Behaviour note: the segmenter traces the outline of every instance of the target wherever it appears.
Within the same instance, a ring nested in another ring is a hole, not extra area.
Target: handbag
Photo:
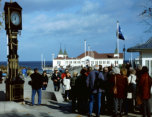
[[[128,92],[132,92],[133,88],[132,77],[131,75],[131,79],[130,82],[128,86]]]
[[[127,93],[127,99],[132,99],[132,93]]]
[[[117,92],[116,79],[116,75],[115,78],[115,83],[113,89],[113,93],[115,94],[119,93]]]
[[[141,105],[142,104],[142,100],[140,96],[138,94],[136,98],[137,105]]]

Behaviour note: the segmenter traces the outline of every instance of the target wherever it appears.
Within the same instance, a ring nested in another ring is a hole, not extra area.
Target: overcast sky
[[[42,53],[47,61],[52,60],[52,53],[54,53],[56,57],[60,48],[60,43],[63,50],[66,48],[69,57],[75,57],[79,55],[84,52],[84,40],[86,40],[88,45],[90,45],[91,49],[100,53],[113,53],[116,47],[116,23],[119,19],[121,29],[125,39],[126,48],[140,44],[146,41],[150,36],[150,34],[144,33],[146,27],[144,23],[142,23],[142,19],[139,15],[142,11],[144,4],[145,0],[11,0],[18,2],[23,9],[22,21],[23,27],[21,32],[21,36],[18,36],[19,44],[19,48],[18,52],[20,61],[41,61],[41,55]],[[6,34],[4,29],[0,31],[0,61],[6,61],[7,57],[6,52],[7,52],[6,45]],[[124,41],[120,40],[120,53],[124,45]],[[2,13],[4,4],[6,1],[9,2],[9,0],[2,0],[1,11]],[[127,60],[130,57],[130,53],[127,54]]]

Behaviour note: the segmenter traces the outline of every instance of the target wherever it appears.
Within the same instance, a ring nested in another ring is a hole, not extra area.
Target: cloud
[[[139,5],[143,0],[101,0],[103,1],[95,0],[37,0],[15,0],[23,7],[23,28],[20,43],[18,43],[22,45],[19,46],[21,51],[19,51],[22,57],[23,53],[26,55],[34,54],[36,59],[42,53],[47,52],[48,56],[50,54],[49,50],[53,50],[53,52],[58,53],[59,43],[63,43],[68,48],[69,46],[69,52],[71,56],[75,56],[74,53],[80,53],[84,49],[79,47],[81,42],[81,47],[83,42],[82,40],[86,39],[90,44],[94,50],[99,51],[100,49],[104,52],[114,52],[111,50],[115,49],[115,41],[116,37],[115,33],[116,29],[116,21],[119,20],[124,35],[129,39],[129,43],[133,42],[142,35],[137,32],[142,32],[143,26],[136,22],[140,21],[137,16],[140,9]],[[3,4],[8,0],[2,0]],[[71,44],[74,49],[70,52],[71,51]],[[28,58],[26,59],[30,60],[30,56],[25,58]],[[81,48],[78,51],[77,48]]]
[[[100,9],[100,5],[99,2],[92,2],[88,0],[86,0],[84,3],[84,4],[81,10],[82,13],[90,14],[91,13],[96,12]]]
[[[58,35],[58,34],[61,35],[81,35],[88,34],[89,32],[90,36],[92,34],[103,33],[107,32],[110,27],[110,25],[108,25],[112,23],[112,21],[108,15],[103,15],[91,14],[87,16],[83,16],[74,14],[71,14],[59,15],[53,18],[47,15],[41,14],[32,19],[29,25],[27,26],[30,26],[25,28],[29,29],[29,32],[40,33],[40,32],[48,35],[53,35],[51,34]],[[104,29],[101,28],[104,27]],[[31,26],[32,24],[32,28]],[[105,23],[102,23],[103,22]]]
[[[20,5],[24,7],[23,8],[24,13],[31,13],[37,11],[35,12],[42,11],[52,11],[56,12],[58,11],[62,11],[68,8],[74,7],[76,5],[81,3],[81,0],[21,0],[23,1],[18,0],[17,3],[18,1]]]

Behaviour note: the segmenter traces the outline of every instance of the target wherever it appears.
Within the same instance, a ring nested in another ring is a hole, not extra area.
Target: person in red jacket
[[[68,74],[68,69],[64,69],[66,70],[61,74],[61,78],[62,90],[62,94],[65,94],[65,87],[63,83],[63,79],[66,78],[67,72]]]
[[[141,91],[140,95],[142,99],[143,102],[142,107],[143,105],[142,110],[143,117],[146,117],[147,114],[147,117],[150,117],[150,110],[151,112],[150,108],[150,104],[149,100],[151,96],[150,92],[152,83],[151,81],[151,77],[149,76],[148,69],[146,66],[143,66],[142,71],[141,77],[139,83],[140,93]]]
[[[120,113],[119,113],[121,117],[122,111],[122,107],[123,101],[126,97],[127,86],[128,84],[127,78],[124,78],[123,75],[120,74],[120,69],[117,67],[113,68],[113,70],[114,73],[111,77],[111,81],[113,85],[113,87],[116,86],[117,88],[117,93],[114,94],[114,112],[115,110],[114,116],[117,116],[118,112],[118,104],[120,108]]]

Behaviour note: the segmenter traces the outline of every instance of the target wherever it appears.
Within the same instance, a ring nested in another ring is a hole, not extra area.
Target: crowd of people
[[[150,93],[152,82],[152,80],[148,73],[148,68],[145,66],[140,66],[140,65],[135,69],[129,66],[123,66],[120,68],[112,66],[108,67],[104,67],[96,65],[94,68],[89,67],[85,68],[82,68],[79,75],[78,74],[77,72],[73,72],[72,76],[66,69],[64,73],[58,72],[57,68],[54,73],[55,74],[56,72],[56,76],[52,75],[52,79],[54,83],[54,87],[58,86],[59,88],[61,82],[62,86],[62,87],[65,91],[65,101],[69,101],[69,98],[72,102],[72,111],[75,112],[76,110],[81,114],[86,114],[90,117],[92,116],[92,112],[95,112],[97,117],[99,117],[101,113],[102,114],[110,114],[114,116],[120,115],[120,116],[129,114],[127,113],[130,112],[134,112],[138,110],[139,111],[143,114],[143,117],[150,117],[150,103],[149,101],[151,93]],[[56,84],[59,78],[60,79],[62,80],[59,80],[59,84]]]
[[[143,67],[139,65],[136,69],[132,68],[133,67],[123,65],[121,68],[113,66],[106,67],[102,68],[102,66],[95,65],[93,68],[89,67],[85,67],[81,69],[80,74],[78,74],[75,70],[71,76],[70,72],[66,69],[59,72],[56,68],[53,73],[51,79],[53,81],[54,87],[54,91],[58,91],[62,89],[64,93],[64,97],[65,101],[73,102],[72,103],[72,112],[74,112],[78,111],[78,113],[82,114],[86,114],[90,117],[91,117],[93,112],[97,115],[95,116],[98,117],[102,114],[109,114],[115,116],[120,115],[118,116],[127,115],[129,111],[130,112],[134,112],[138,110],[138,111],[142,113],[143,117],[150,117],[151,113],[150,106],[150,102],[149,102],[151,94],[151,90],[152,80],[148,72],[148,68],[144,65]],[[32,106],[34,103],[34,97],[36,92],[38,92],[39,98],[39,99],[38,103],[41,104],[41,94],[40,90],[42,86],[42,84],[39,88],[40,84],[38,86],[39,81],[37,81],[37,77],[41,77],[39,79],[43,80],[43,84],[43,88],[47,86],[48,80],[44,81],[44,77],[46,77],[45,73],[43,73],[43,75],[38,75],[37,70],[33,70],[35,71],[31,76],[32,82],[37,82],[34,86],[32,83]],[[61,86],[62,88],[59,87]]]

